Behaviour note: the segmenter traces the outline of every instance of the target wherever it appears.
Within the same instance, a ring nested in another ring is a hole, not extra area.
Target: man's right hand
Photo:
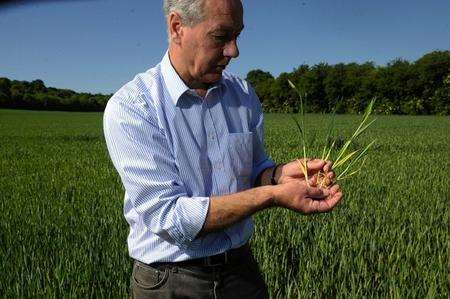
[[[307,214],[329,212],[338,204],[342,197],[339,185],[334,185],[328,189],[323,189],[307,185],[306,181],[296,180],[292,180],[288,182],[274,186],[274,195],[273,199],[276,206],[287,208],[300,213]]]

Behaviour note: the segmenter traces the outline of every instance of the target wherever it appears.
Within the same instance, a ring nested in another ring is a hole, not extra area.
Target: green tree
[[[255,70],[253,70],[248,73],[246,77],[246,81],[248,81],[252,86],[256,86],[258,83],[273,79],[273,77],[270,72],[266,72],[259,69]]]
[[[45,93],[47,89],[43,81],[39,79],[38,79],[29,83],[28,87],[27,92],[32,94],[41,93]]]
[[[27,83],[29,82],[21,81],[12,81],[10,90],[12,105],[19,107],[24,106],[23,101],[23,97],[25,94],[27,90]]]
[[[432,113],[438,115],[450,115],[450,74],[444,78],[442,87],[436,89],[431,99],[431,103],[433,108]]]
[[[450,74],[450,51],[434,51],[423,56],[415,62],[417,68],[420,75],[420,80],[424,87],[424,97],[427,97],[433,94],[435,90],[443,86],[444,79]]]
[[[11,100],[11,96],[10,92],[11,82],[8,78],[0,78],[0,107],[9,105]]]
[[[289,85],[288,80],[292,79],[289,73],[281,73],[275,80],[271,90],[271,96],[273,101],[272,110],[279,112],[297,112],[298,108],[298,96],[295,92]]]
[[[271,92],[272,86],[274,82],[274,78],[269,72],[265,72],[261,70],[257,69],[258,70],[253,70],[248,73],[246,79],[251,85],[254,89],[264,107],[270,105],[269,100],[270,102]]]

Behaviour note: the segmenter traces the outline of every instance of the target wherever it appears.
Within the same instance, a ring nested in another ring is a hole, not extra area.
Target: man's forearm
[[[261,210],[273,206],[273,186],[263,186],[232,194],[221,196],[214,196],[210,198],[210,203],[208,213],[205,222],[201,231],[199,234],[201,236],[211,232],[222,230],[243,219]]]
[[[258,211],[271,206],[273,202],[273,187],[271,186],[271,180],[274,168],[275,166],[264,169],[257,177],[255,184],[256,187],[245,191],[223,196],[215,196],[211,197],[207,217],[202,229],[198,235],[201,236],[211,232],[222,230],[241,220],[246,217],[250,216]],[[275,174],[275,180],[277,181],[281,172],[282,165],[277,167]]]

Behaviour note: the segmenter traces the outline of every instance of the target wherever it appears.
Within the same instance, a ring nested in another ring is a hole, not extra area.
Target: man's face
[[[205,20],[191,27],[185,27],[181,42],[183,61],[192,80],[197,84],[208,86],[209,85],[220,80],[223,71],[232,58],[238,57],[239,53],[236,40],[243,28],[243,11],[241,2],[238,0],[206,0],[205,5],[205,9],[206,15]]]

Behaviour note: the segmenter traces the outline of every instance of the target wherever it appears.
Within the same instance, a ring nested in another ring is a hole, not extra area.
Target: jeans
[[[138,299],[145,298],[194,298],[198,299],[207,298],[243,298],[247,299],[260,298],[269,298],[268,291],[257,264],[251,253],[241,261],[243,262],[220,266],[193,266],[189,265],[177,266],[177,263],[158,265],[156,268],[135,260],[131,282],[131,286],[132,298]]]

